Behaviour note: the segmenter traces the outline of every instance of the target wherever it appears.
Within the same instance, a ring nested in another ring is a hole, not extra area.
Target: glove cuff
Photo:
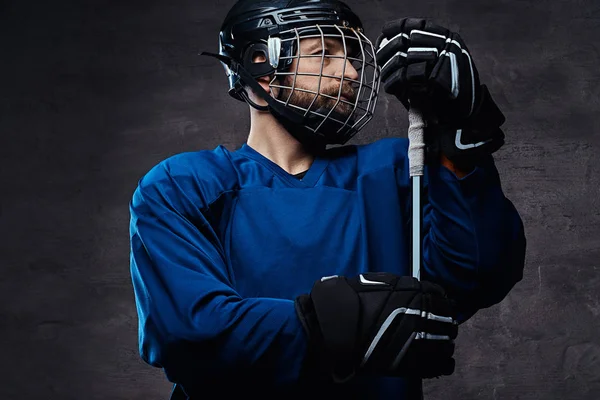
[[[340,352],[338,346],[334,347],[339,351],[334,351],[330,343],[328,345],[323,335],[323,331],[328,331],[327,327],[322,327],[319,322],[317,310],[311,296],[305,294],[297,297],[295,301],[295,309],[299,319],[307,335],[308,340],[307,351],[300,374],[300,379],[308,379],[314,381],[342,383],[347,381],[353,377],[356,371],[353,359],[352,349],[348,348]],[[331,311],[328,302],[320,301],[321,307],[319,312],[325,312],[329,317]],[[334,339],[336,346],[340,344]],[[331,336],[328,341],[331,342]],[[326,307],[323,308],[324,302]]]
[[[438,159],[441,152],[461,169],[470,169],[479,163],[484,158],[497,151],[504,143],[505,135],[500,127],[505,121],[505,117],[492,98],[486,85],[481,85],[481,94],[475,110],[470,117],[457,125],[433,124],[427,127],[427,141],[428,163]]]
[[[316,336],[312,333],[319,330],[314,328],[316,328],[318,324],[316,314],[313,303],[309,295],[305,294],[298,296],[295,300],[294,305],[296,313],[301,323],[306,334],[310,341],[313,336]]]
[[[302,325],[307,338],[307,348],[300,372],[299,377],[299,381],[307,380],[313,382],[317,380],[324,380],[327,376],[327,372],[323,368],[322,358],[323,354],[323,340],[316,313],[313,301],[307,293],[296,297],[294,304],[296,313]]]

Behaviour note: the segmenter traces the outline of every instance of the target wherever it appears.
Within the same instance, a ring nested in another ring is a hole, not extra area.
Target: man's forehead
[[[322,37],[313,37],[309,38],[302,38],[300,41],[300,45],[304,48],[311,47],[319,45],[321,45],[322,41]],[[342,45],[342,41],[341,37],[324,37],[324,40],[325,44],[330,45]]]
[[[316,50],[320,50],[322,46],[322,37],[312,37],[310,38],[304,38],[300,40],[300,46],[301,52],[305,53],[309,53]],[[340,51],[344,49],[344,42],[341,37],[329,37],[325,36],[323,39],[325,43],[326,48],[332,51]],[[345,41],[345,47],[348,54],[355,54],[360,48],[357,42],[350,37],[347,37]]]

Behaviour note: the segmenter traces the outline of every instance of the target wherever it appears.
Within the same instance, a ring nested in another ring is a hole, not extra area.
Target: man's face
[[[345,59],[344,45],[341,39],[325,37],[324,46],[321,38],[305,38],[300,41],[300,58],[294,59],[289,72],[298,72],[294,83],[294,75],[287,75],[282,78],[281,86],[291,87],[295,89],[282,89],[277,99],[284,101],[289,99],[289,103],[304,109],[317,110],[322,107],[326,108],[327,112],[333,108],[337,101],[343,76],[343,82],[340,101],[334,110],[345,118],[349,116],[354,108],[357,94],[356,87],[357,83],[349,80],[359,81],[358,73],[351,62]],[[350,45],[352,41],[347,41],[346,50],[350,55]],[[314,74],[314,76],[308,76],[302,74]],[[321,58],[324,50],[325,57]],[[327,56],[332,56],[340,58],[332,58]]]

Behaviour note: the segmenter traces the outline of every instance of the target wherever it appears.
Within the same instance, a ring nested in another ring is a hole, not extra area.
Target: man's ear
[[[263,64],[268,62],[267,55],[263,50],[257,50],[252,56],[252,63],[257,64]],[[269,76],[264,76],[256,79],[257,81],[267,93],[271,94],[270,93],[269,83],[272,78]]]

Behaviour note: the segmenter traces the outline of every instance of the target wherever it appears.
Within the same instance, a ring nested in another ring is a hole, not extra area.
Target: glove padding
[[[439,123],[453,125],[471,116],[480,97],[480,85],[478,72],[460,35],[424,19],[412,18],[404,18],[386,23],[382,29],[382,33],[376,41],[378,65],[382,66],[382,79],[386,92],[397,96],[408,110],[408,99],[419,101],[422,105],[426,104],[437,118]]]
[[[453,303],[439,285],[405,276],[398,276],[388,273],[366,273],[351,279],[337,276],[323,278],[315,283],[310,293],[297,297],[295,302],[297,313],[309,338],[308,355],[303,368],[303,375],[335,382],[344,382],[359,374],[429,378],[453,374],[456,361],[453,357],[458,330]]]
[[[480,85],[478,72],[467,47],[458,33],[452,32],[425,19],[405,18],[386,23],[376,42],[378,63],[382,68],[382,80],[386,93],[395,95],[408,110],[412,106],[419,106],[427,122],[426,139],[429,151],[434,152],[442,151],[452,161],[469,160],[495,152],[504,144],[504,134],[499,127],[505,122],[505,117],[494,102],[486,85]]]

